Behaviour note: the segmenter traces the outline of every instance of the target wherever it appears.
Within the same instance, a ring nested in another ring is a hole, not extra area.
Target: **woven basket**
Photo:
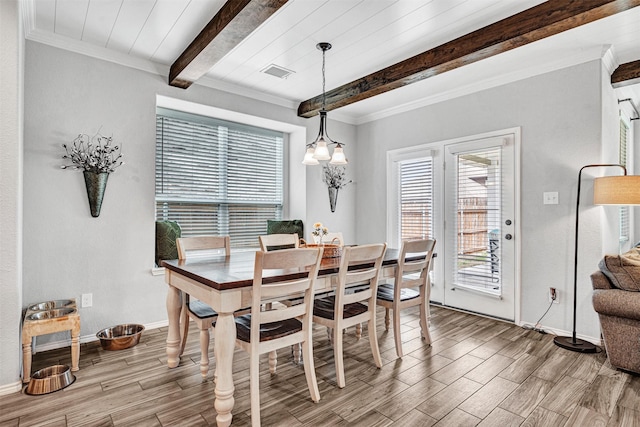
[[[326,243],[321,245],[317,244],[309,244],[303,241],[302,241],[299,247],[314,248],[323,247],[324,249],[322,258],[334,258],[342,256],[342,247],[337,244],[330,244]]]

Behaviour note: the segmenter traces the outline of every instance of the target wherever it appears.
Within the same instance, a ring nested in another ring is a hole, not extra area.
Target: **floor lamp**
[[[618,164],[594,164],[584,166],[580,169],[578,179],[575,230],[574,271],[573,331],[571,337],[566,337],[558,336],[554,338],[554,343],[560,347],[573,351],[587,353],[591,353],[596,352],[597,347],[593,344],[587,341],[576,338],[577,281],[579,214],[581,178],[583,169],[598,167],[616,167],[622,169],[624,175],[599,177],[594,180],[594,204],[599,205],[635,205],[640,204],[640,176],[628,175],[625,167]]]

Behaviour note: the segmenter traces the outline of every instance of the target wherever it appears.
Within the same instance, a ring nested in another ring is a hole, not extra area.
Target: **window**
[[[411,238],[434,238],[434,211],[433,206],[434,166],[433,151],[425,146],[418,146],[397,150],[392,150],[387,153],[387,241],[391,246],[399,248],[403,240]]]
[[[258,235],[266,233],[266,220],[271,219],[282,219],[283,195],[284,134],[279,132],[158,107],[156,126],[156,219],[177,221],[181,225],[183,237],[209,234],[230,235],[232,248],[258,247]]]
[[[432,178],[433,172],[432,157],[402,161],[398,163],[399,183],[398,193],[399,197],[399,233],[401,240],[412,238],[427,238],[433,235],[433,212],[432,207],[433,203],[432,190],[433,185]]]
[[[621,206],[619,209],[619,239],[621,245],[630,240],[630,210],[629,206]],[[627,167],[627,151],[629,135],[629,126],[621,115],[620,120],[620,130],[619,153],[619,164],[623,166]]]

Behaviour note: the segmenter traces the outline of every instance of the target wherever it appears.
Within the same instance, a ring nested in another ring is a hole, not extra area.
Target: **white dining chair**
[[[335,295],[315,300],[313,312],[313,321],[332,329],[336,380],[338,387],[344,388],[346,384],[344,371],[343,354],[343,330],[367,321],[370,344],[374,362],[379,369],[382,365],[377,339],[376,326],[376,299],[379,274],[387,244],[373,244],[368,245],[345,247],[342,256],[338,276],[338,282]],[[357,292],[349,292],[357,288]]]
[[[191,299],[187,293],[183,299],[180,318],[181,326],[181,337],[180,354],[181,356],[184,352],[188,335],[190,318],[196,323],[200,331],[200,346],[201,352],[200,365],[201,377],[206,378],[209,368],[209,359],[208,350],[210,342],[210,329],[213,330],[217,314],[210,306],[196,299]],[[195,256],[209,256],[217,254],[221,254],[226,256],[230,255],[230,236],[199,236],[193,237],[176,238],[176,243],[178,251],[178,259],[185,260]]]
[[[389,331],[390,321],[389,311],[393,310],[393,326],[396,352],[399,358],[403,357],[400,325],[400,310],[419,305],[420,321],[422,337],[429,345],[431,341],[428,321],[429,315],[430,285],[429,272],[436,241],[431,239],[416,239],[403,241],[398,259],[398,263],[393,282],[389,284],[382,284],[378,287],[377,298],[377,305],[385,307],[385,329]]]
[[[312,401],[317,402],[321,399],[315,373],[312,342],[312,321],[313,291],[319,268],[323,249],[313,248],[301,249],[286,249],[268,252],[262,251],[256,252],[252,295],[251,314],[236,317],[237,346],[249,353],[250,365],[251,422],[253,426],[260,426],[259,359],[261,354],[269,353],[269,365],[271,374],[276,372],[277,362],[275,350],[300,343],[302,347],[305,375]],[[262,311],[261,307],[268,303],[282,300],[300,294],[304,294],[304,303],[288,306],[278,304],[276,309]],[[270,271],[297,271],[288,277],[278,281],[268,280]]]

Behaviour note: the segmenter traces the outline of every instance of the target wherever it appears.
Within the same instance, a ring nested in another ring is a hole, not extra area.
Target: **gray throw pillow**
[[[606,255],[599,264],[600,269],[616,288],[628,291],[640,291],[640,248],[634,248],[627,253],[620,255]]]
[[[170,260],[178,258],[178,253],[176,243],[177,238],[181,237],[181,229],[178,223],[174,221],[156,221],[156,244],[155,257],[156,265],[160,265],[160,260]]]
[[[302,220],[267,220],[267,234],[292,234],[297,233],[299,238],[304,238],[304,229]]]

